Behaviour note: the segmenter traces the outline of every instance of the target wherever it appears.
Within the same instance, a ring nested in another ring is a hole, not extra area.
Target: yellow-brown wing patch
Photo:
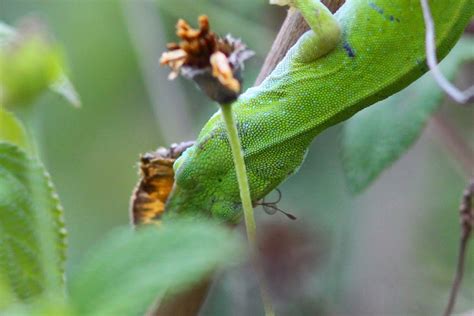
[[[132,196],[131,207],[131,218],[134,225],[148,224],[155,223],[159,223],[161,217],[165,210],[165,204],[174,184],[174,176],[173,165],[176,160],[182,153],[186,149],[191,146],[194,142],[184,142],[186,143],[175,144],[168,148],[160,147],[155,152],[147,153],[140,158],[140,166],[141,178]]]

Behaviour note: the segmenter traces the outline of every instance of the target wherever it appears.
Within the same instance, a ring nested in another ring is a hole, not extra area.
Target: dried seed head
[[[179,43],[170,43],[167,45],[168,51],[163,53],[160,59],[161,65],[168,65],[172,70],[168,79],[175,79],[180,72],[185,77],[196,82],[201,89],[212,99],[220,103],[228,103],[236,99],[241,91],[241,78],[240,74],[245,60],[253,56],[253,52],[247,49],[245,45],[239,40],[233,38],[229,35],[223,38],[210,31],[209,22],[207,16],[200,16],[198,20],[199,24],[199,29],[194,29],[185,21],[181,19],[178,21],[176,34],[183,40]]]

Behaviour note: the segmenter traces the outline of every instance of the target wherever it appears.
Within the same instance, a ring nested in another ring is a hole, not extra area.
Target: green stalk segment
[[[236,125],[234,121],[231,104],[221,104],[220,106],[221,114],[224,120],[230,144],[234,162],[243,210],[248,241],[251,251],[257,251],[256,232],[256,226],[247,175],[244,158]],[[266,316],[273,316],[275,315],[268,292],[264,283],[260,276],[258,278],[260,290]],[[259,270],[256,265],[257,274],[260,275]]]

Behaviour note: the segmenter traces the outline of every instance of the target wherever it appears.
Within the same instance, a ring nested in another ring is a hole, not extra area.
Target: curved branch
[[[474,86],[462,91],[457,88],[450,82],[446,78],[439,69],[436,54],[435,33],[434,24],[430,9],[427,0],[420,0],[423,12],[426,30],[425,44],[426,48],[427,63],[432,73],[433,77],[440,87],[454,100],[458,103],[463,104],[474,101]]]
[[[474,228],[474,212],[472,203],[474,196],[474,178],[473,178],[463,193],[460,209],[461,235],[455,275],[452,285],[449,300],[443,316],[449,316],[453,311],[457,296],[463,277],[468,243]]]

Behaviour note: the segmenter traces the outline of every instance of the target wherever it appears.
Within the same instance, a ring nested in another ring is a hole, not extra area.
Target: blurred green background
[[[82,109],[72,109],[59,97],[49,93],[42,96],[35,108],[35,132],[38,137],[42,159],[51,173],[64,207],[69,235],[68,271],[74,269],[86,249],[114,227],[128,223],[128,207],[130,195],[138,179],[137,160],[140,154],[171,143],[193,139],[216,107],[200,94],[191,83],[178,78],[174,83],[166,80],[168,69],[159,67],[158,59],[166,43],[174,40],[174,26],[177,18],[185,18],[194,26],[198,15],[207,14],[215,31],[222,34],[230,32],[244,40],[257,54],[246,66],[245,85],[251,86],[285,15],[285,10],[267,5],[266,1],[195,0],[119,1],[1,0],[0,19],[13,26],[23,18],[32,15],[42,18],[64,49],[73,82],[81,97]],[[279,206],[295,215],[299,220],[291,221],[280,214],[270,216],[257,209],[262,246],[267,257],[264,262],[278,313],[282,315],[439,315],[446,301],[454,269],[458,238],[458,207],[461,193],[468,179],[437,133],[437,129],[430,124],[416,145],[365,192],[357,197],[351,196],[346,188],[339,155],[341,126],[335,126],[316,139],[300,172],[281,186],[283,198]],[[246,265],[236,270],[220,274],[202,315],[252,315],[262,313],[254,278]],[[461,133],[472,150],[474,146],[474,107],[462,109],[446,103],[439,112]],[[467,271],[457,305],[458,312],[474,309],[474,243],[471,243]],[[459,83],[474,82],[473,69],[468,67]]]

